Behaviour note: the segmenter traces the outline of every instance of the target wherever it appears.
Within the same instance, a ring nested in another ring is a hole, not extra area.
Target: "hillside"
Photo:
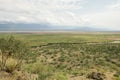
[[[60,34],[55,34],[51,33],[53,34],[10,34],[12,35],[5,34],[0,34],[0,41],[4,41],[0,43],[1,49],[1,50],[5,50],[4,46],[5,47],[6,47],[9,52],[13,51],[14,55],[10,55],[12,56],[6,60],[6,64],[5,69],[3,69],[0,73],[0,77],[2,80],[6,80],[10,79],[15,80],[21,79],[20,80],[71,80],[120,80],[120,35],[118,34],[67,34],[64,33]],[[18,68],[14,67],[19,60],[18,59],[22,60],[22,62],[19,66]],[[7,48],[6,44],[7,45],[12,47],[11,48]],[[8,39],[8,44],[3,42],[7,41]],[[26,46],[25,46],[21,43],[25,43]],[[15,37],[13,38],[9,37],[12,36],[11,35]],[[8,57],[5,54],[6,58]],[[19,46],[23,46],[23,48],[21,47]]]

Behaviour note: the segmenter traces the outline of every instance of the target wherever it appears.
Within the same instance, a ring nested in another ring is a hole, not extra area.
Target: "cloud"
[[[106,27],[113,30],[120,30],[120,21],[119,23],[120,19],[120,0],[116,0],[118,1],[114,2],[111,4],[106,5],[106,7],[104,7],[104,10],[100,12],[96,12],[88,14],[82,15],[82,18],[86,19],[86,20],[89,24],[90,25],[99,27],[106,28]]]
[[[10,0],[6,1],[0,0],[0,17],[1,17],[0,21],[7,21],[16,22],[14,21],[19,22],[45,22],[58,24],[62,24],[61,22],[65,23],[69,23],[69,21],[72,22],[69,20],[73,20],[73,16],[69,15],[68,11],[66,14],[66,11],[81,9],[79,8],[83,7],[79,5],[82,4],[82,0],[51,0],[53,1],[47,0]],[[67,20],[63,20],[64,17]]]
[[[111,9],[114,10],[120,10],[120,0],[116,0],[118,1],[112,3],[112,4],[107,6],[107,8],[111,10]]]
[[[79,26],[77,27],[84,26],[88,26],[105,27],[114,29],[115,28],[119,28],[120,30],[120,22],[119,24],[120,18],[120,0],[114,1],[116,0],[99,0],[101,1],[95,0],[58,0],[21,0],[0,0],[0,22],[12,22],[17,23],[15,22],[30,23],[46,23],[54,25],[63,26]],[[106,3],[103,5],[104,1]]]
[[[102,27],[103,28],[107,27],[113,29],[117,29],[115,30],[120,29],[120,23],[119,22],[120,18],[120,14],[119,16],[120,12],[106,11],[105,12],[88,15],[85,15],[84,18],[86,18],[89,23],[94,26]]]
[[[109,8],[112,9],[120,9],[120,3],[116,3],[118,4],[110,5]]]

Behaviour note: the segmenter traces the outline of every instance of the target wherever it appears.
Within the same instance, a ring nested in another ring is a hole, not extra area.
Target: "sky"
[[[73,28],[74,27],[79,27],[88,26],[98,28],[106,28],[114,30],[120,30],[120,0],[0,0],[0,21],[1,23],[5,22],[20,23],[40,23],[53,25],[57,27],[62,27],[62,25],[64,29],[65,25],[67,27]]]

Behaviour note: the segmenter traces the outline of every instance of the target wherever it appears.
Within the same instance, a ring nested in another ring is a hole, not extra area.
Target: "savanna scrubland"
[[[63,33],[58,33],[50,34],[52,33],[42,34],[28,34],[26,33],[22,34],[10,33],[12,34],[4,33],[0,33],[0,80],[120,80],[120,35],[119,33],[115,34],[115,33],[110,34],[108,33],[91,33],[93,34],[85,33],[77,33],[73,34]]]

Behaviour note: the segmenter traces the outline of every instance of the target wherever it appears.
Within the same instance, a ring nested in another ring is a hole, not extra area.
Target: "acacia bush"
[[[14,71],[15,69],[19,68],[21,64],[23,59],[27,58],[28,56],[29,49],[28,49],[27,45],[19,40],[16,39],[12,36],[11,36],[7,38],[1,38],[0,41],[0,55],[1,57],[0,64],[1,62],[0,66],[0,70],[5,71]],[[15,67],[13,68],[14,70],[6,70],[10,68],[7,67],[7,63],[6,65],[8,59],[11,58],[12,58],[17,61],[17,64],[13,66]]]

